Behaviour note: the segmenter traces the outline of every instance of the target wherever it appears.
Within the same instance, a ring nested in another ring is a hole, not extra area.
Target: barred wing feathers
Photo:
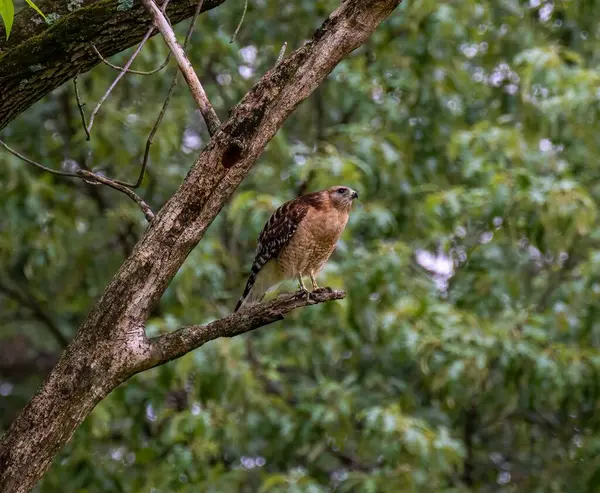
[[[258,276],[261,271],[270,260],[276,259],[280,252],[293,236],[302,220],[306,215],[310,207],[319,207],[320,198],[318,192],[305,195],[285,203],[274,212],[259,235],[257,248],[254,261],[243,294],[239,300],[234,311],[238,311],[246,301],[259,301],[263,298],[266,291],[270,286],[260,286],[260,289],[253,291],[253,287],[258,288],[255,284]],[[274,277],[276,272],[269,272],[267,277]],[[248,299],[252,291],[252,300]],[[273,263],[271,269],[277,268]],[[265,279],[266,284],[270,283]]]

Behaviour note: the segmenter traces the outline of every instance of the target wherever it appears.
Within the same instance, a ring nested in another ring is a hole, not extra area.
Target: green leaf
[[[32,8],[40,15],[46,20],[46,17],[39,8],[35,5],[33,1],[29,0],[26,0],[26,3]]]
[[[273,489],[278,486],[286,485],[289,483],[285,475],[279,474],[274,474],[269,476],[264,480],[260,490],[261,493],[265,493]]]
[[[6,31],[6,39],[10,38],[9,37],[13,22],[14,16],[14,6],[11,0],[0,0],[0,16],[4,23]]]

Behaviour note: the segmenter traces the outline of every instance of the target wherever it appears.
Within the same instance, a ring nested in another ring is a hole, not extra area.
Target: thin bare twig
[[[177,84],[177,80],[178,72],[176,72],[173,78],[164,103],[146,142],[142,165],[137,181],[130,188],[136,188],[140,186],[144,178],[148,163],[150,150],[155,136],[161,123],[168,106],[170,102],[173,90]]]
[[[243,11],[242,16],[230,40],[230,44],[234,42],[244,21],[248,6],[248,0],[245,0],[244,8]]]
[[[100,183],[106,185],[127,195],[135,202],[136,202],[144,214],[149,223],[154,219],[154,214],[148,205],[134,192],[120,182],[110,179],[87,170],[79,169],[75,173],[59,171],[45,166],[30,159],[16,151],[0,140],[0,144],[9,152],[23,161],[29,164],[52,174],[62,176],[78,178],[89,182]]]
[[[49,168],[34,161],[26,157],[10,147],[1,140],[0,141],[0,145],[6,149],[7,151],[23,161],[31,165],[39,168],[49,173],[61,176],[78,178],[78,175],[76,173],[66,172]]]
[[[95,117],[101,106],[105,101],[121,78],[126,74],[134,60],[140,52],[146,41],[150,38],[154,31],[154,26],[151,26],[148,30],[136,49],[122,69],[122,70],[109,87],[92,112],[87,129],[88,135],[91,131]],[[165,0],[160,11],[157,7],[164,19],[164,11],[165,11],[170,0]],[[168,26],[168,22],[165,18],[165,22]]]
[[[284,42],[284,43],[281,48],[275,65],[278,65],[283,60],[286,50],[287,46],[287,42]]]
[[[162,35],[174,56],[183,75],[187,83],[205,121],[211,136],[217,131],[221,123],[204,90],[190,62],[181,46],[178,42],[172,29],[164,15],[153,0],[142,0],[142,4],[151,14],[154,19],[155,25]]]
[[[131,188],[136,188],[140,186],[143,181],[148,162],[150,149],[153,143],[154,138],[169,105],[174,88],[177,86],[179,73],[177,70],[173,77],[166,97],[160,112],[146,142],[145,150],[142,165],[138,179],[135,183],[131,185]],[[199,0],[194,15],[190,24],[184,41],[183,47],[184,51],[188,45],[203,5],[204,0]]]
[[[168,53],[164,61],[158,68],[148,71],[142,71],[131,69],[127,69],[127,70],[123,67],[118,66],[113,64],[101,55],[99,51],[92,42],[91,45],[96,54],[101,61],[108,66],[119,71],[128,73],[132,74],[148,76],[146,75],[152,75],[160,71],[165,67],[166,67],[170,59],[171,52]]]
[[[96,115],[100,109],[101,105],[103,104],[119,81],[125,74],[145,43],[149,38],[151,36],[154,28],[149,29],[144,37],[132,55],[123,68],[123,69],[115,79],[95,107],[90,117],[89,124],[87,128],[87,133],[89,134],[93,125],[94,121]]]
[[[130,197],[140,208],[144,214],[147,221],[150,223],[154,220],[154,214],[151,209],[145,201],[129,188],[101,175],[96,174],[86,170],[78,170],[77,173],[78,177],[88,180],[99,182],[123,193]]]
[[[79,92],[77,83],[78,75],[76,75],[73,80],[74,89],[77,103],[81,118],[83,128],[86,134],[86,140],[89,141],[90,139],[90,135],[87,126],[86,121],[85,114],[83,110],[83,106],[85,106],[85,103],[82,103]]]
[[[195,28],[198,18],[203,6],[204,0],[199,0],[198,5],[197,3],[196,9],[193,16],[184,40],[183,49],[187,49],[192,34]]]

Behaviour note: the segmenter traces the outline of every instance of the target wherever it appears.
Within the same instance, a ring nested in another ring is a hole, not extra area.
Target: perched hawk
[[[313,289],[317,289],[316,276],[334,251],[335,245],[347,223],[353,201],[359,194],[346,186],[336,186],[325,190],[307,194],[285,203],[274,212],[260,233],[255,257],[245,289],[236,306],[235,312],[247,305],[261,301],[268,290],[284,280],[297,278],[300,284],[300,290],[307,291],[301,277],[310,276]]]

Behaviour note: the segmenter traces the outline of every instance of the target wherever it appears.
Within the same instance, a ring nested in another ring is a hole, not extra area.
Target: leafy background
[[[346,300],[297,311],[280,323],[234,339],[216,341],[172,363],[137,376],[114,391],[92,412],[35,491],[136,492],[533,492],[594,492],[600,490],[600,231],[598,224],[600,177],[598,136],[600,5],[592,1],[499,0],[439,2],[406,0],[363,47],[346,59],[288,121],[172,282],[147,327],[154,334],[228,315],[242,290],[260,229],[275,207],[303,192],[343,183],[359,190],[361,199],[320,283],[347,290]],[[68,341],[146,226],[138,208],[116,192],[43,174],[3,152],[0,156],[0,430],[6,428],[33,393],[60,352],[63,337]],[[66,169],[83,165],[121,179],[135,178],[145,143],[171,79],[163,72],[152,77],[128,76],[118,86],[98,115],[90,144],[85,141],[71,84],[56,90],[4,130],[2,139],[43,164]],[[235,44],[228,43],[243,11],[243,3],[229,1],[201,18],[189,53],[221,118],[273,64],[284,41],[293,49],[301,45],[337,4],[334,0],[287,2],[253,0]],[[157,210],[174,192],[209,135],[184,85],[177,91],[152,150],[150,170],[140,194]],[[117,74],[101,65],[79,79],[88,113]],[[153,38],[134,65],[143,71],[159,66],[168,52],[162,41]],[[128,52],[111,59],[123,65]]]

